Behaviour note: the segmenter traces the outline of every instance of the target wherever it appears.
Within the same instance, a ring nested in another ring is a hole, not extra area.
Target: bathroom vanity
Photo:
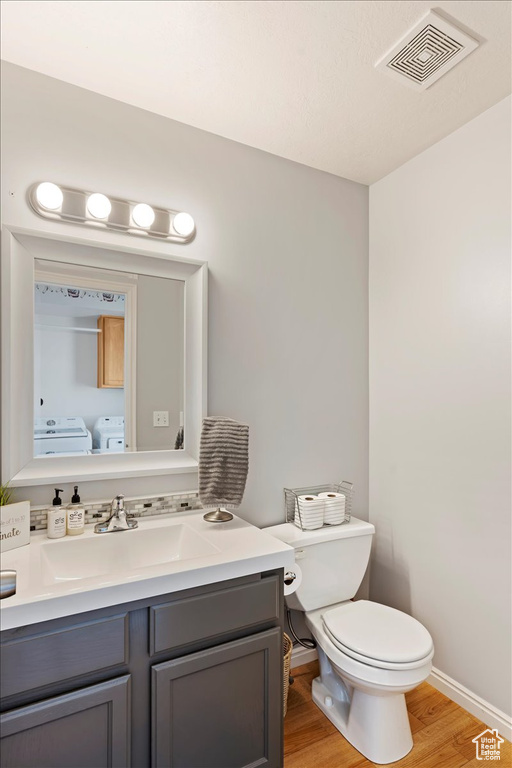
[[[237,517],[231,525],[208,527],[198,512],[165,521],[149,522],[161,536],[167,528],[178,525],[203,533],[205,541],[215,542],[216,553],[185,557],[145,567],[131,585],[114,573],[84,577],[80,591],[76,582],[51,582],[46,563],[49,543],[56,553],[59,544],[67,544],[68,552],[74,542],[37,540],[18,555],[18,565],[26,565],[44,581],[36,598],[27,583],[15,597],[2,601],[3,626],[13,625],[1,633],[2,747],[0,761],[1,768],[126,768],[130,767],[221,768],[259,765],[277,768],[282,765],[282,676],[283,568],[293,563],[293,551]],[[82,538],[86,552],[105,541],[110,548],[137,541],[137,530],[99,537],[88,531]],[[93,610],[82,610],[91,600],[109,600],[109,605]],[[116,596],[131,590],[138,599],[117,601]],[[75,564],[80,558],[78,546],[73,552]],[[40,620],[44,612],[55,616],[50,620]]]

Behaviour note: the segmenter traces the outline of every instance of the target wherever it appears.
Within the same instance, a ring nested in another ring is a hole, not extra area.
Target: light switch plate
[[[153,411],[153,427],[169,427],[169,411]]]

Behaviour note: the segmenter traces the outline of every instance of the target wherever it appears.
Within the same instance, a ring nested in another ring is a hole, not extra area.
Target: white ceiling
[[[106,0],[41,2],[6,0],[2,3],[2,57],[8,61],[251,146],[360,182],[372,183],[505,97],[511,91],[511,3],[507,0],[441,0],[437,7],[425,0],[284,0],[175,0],[168,2]],[[374,65],[431,7],[481,41],[480,47],[429,89],[420,93],[376,70]]]

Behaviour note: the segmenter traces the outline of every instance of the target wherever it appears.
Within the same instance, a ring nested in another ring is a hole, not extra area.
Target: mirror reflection
[[[35,313],[34,344],[34,456],[55,456],[178,449],[184,448],[183,419],[184,377],[184,283],[178,280],[37,261],[34,291]]]

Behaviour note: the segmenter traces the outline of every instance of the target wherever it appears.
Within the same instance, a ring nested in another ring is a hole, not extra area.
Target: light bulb
[[[194,230],[195,224],[193,217],[189,214],[185,212],[180,212],[174,216],[172,223],[172,227],[177,234],[183,236],[187,236],[191,234]]]
[[[149,205],[142,203],[135,206],[132,211],[132,218],[136,225],[142,228],[149,228],[153,223],[155,219],[155,213],[153,209]]]
[[[112,207],[110,200],[104,195],[100,193],[92,193],[87,200],[87,210],[90,215],[98,219],[104,219],[108,217],[111,211]]]
[[[38,203],[44,208],[50,210],[56,210],[62,206],[63,200],[63,194],[61,189],[56,184],[49,182],[44,182],[39,184],[36,190],[36,198]]]

